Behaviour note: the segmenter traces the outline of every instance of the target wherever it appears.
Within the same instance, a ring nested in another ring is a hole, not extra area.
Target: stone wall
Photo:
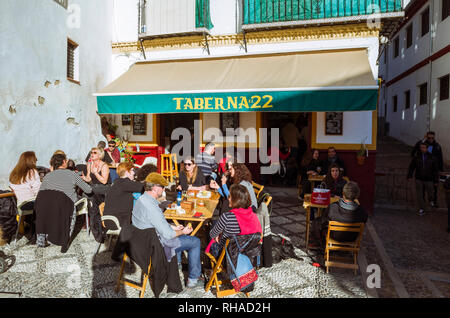
[[[53,1],[31,0],[1,0],[0,5],[0,67],[1,71],[0,82],[0,127],[2,162],[0,166],[0,189],[8,188],[8,176],[23,151],[36,151],[39,165],[48,166],[49,160],[55,150],[60,149],[66,152],[68,156],[76,161],[83,161],[89,149],[99,141],[104,138],[101,134],[100,118],[96,113],[96,99],[92,94],[110,83],[111,49],[111,29],[112,6],[109,0],[78,0],[70,1],[68,10]],[[68,37],[79,45],[79,84],[67,80],[67,41]]]

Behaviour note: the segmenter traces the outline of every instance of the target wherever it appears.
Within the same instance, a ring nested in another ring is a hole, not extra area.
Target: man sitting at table
[[[174,255],[186,250],[188,253],[188,280],[186,286],[188,288],[194,288],[199,286],[203,287],[203,283],[199,278],[201,274],[200,247],[200,241],[197,237],[188,235],[192,232],[192,228],[188,227],[170,225],[165,218],[162,210],[160,209],[158,200],[162,195],[164,188],[169,183],[159,173],[151,173],[146,179],[144,194],[136,201],[132,213],[132,224],[139,229],[155,228],[166,253],[167,260],[170,260]]]
[[[360,194],[359,186],[354,182],[351,181],[346,183],[343,189],[343,197],[337,202],[330,204],[328,208],[324,212],[321,219],[321,242],[324,247],[325,244],[329,221],[335,221],[343,223],[366,223],[368,216],[364,209],[356,202]],[[333,231],[331,234],[331,238],[340,242],[351,242],[357,239],[358,233],[356,232],[339,232]]]
[[[326,173],[333,164],[337,164],[342,170],[341,169],[341,173],[344,177],[347,173],[345,165],[342,159],[336,154],[336,150],[334,147],[330,146],[328,149],[328,154],[326,159],[322,161],[322,171]]]

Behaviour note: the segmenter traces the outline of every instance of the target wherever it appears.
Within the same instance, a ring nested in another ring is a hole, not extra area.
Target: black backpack
[[[16,200],[12,197],[5,198],[0,198],[0,233],[2,233],[2,237],[0,237],[0,241],[3,240],[9,242],[14,235],[17,229],[18,224],[16,219],[17,211]],[[9,193],[9,191],[4,191],[0,190],[0,194]]]

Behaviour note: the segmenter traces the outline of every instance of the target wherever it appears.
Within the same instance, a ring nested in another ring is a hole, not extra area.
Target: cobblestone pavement
[[[268,188],[274,199],[271,220],[272,232],[279,234],[294,244],[296,255],[304,260],[286,259],[268,268],[259,269],[260,276],[251,297],[315,298],[416,297],[450,297],[450,235],[445,231],[447,219],[446,210],[440,208],[432,209],[423,217],[416,215],[412,198],[396,194],[395,201],[388,192],[398,188],[405,178],[405,167],[409,162],[409,148],[391,139],[385,138],[379,140],[377,159],[377,172],[384,171],[385,175],[377,177],[377,192],[375,212],[369,219],[363,238],[362,247],[359,257],[360,270],[356,276],[351,270],[333,268],[328,275],[324,272],[322,255],[311,251],[307,253],[304,248],[305,220],[305,211],[298,205],[295,188]],[[87,236],[86,231],[82,230],[77,235],[66,254],[60,254],[60,247],[52,246],[39,249],[32,245],[27,245],[27,239],[23,236],[18,242],[18,247],[14,250],[9,245],[0,247],[6,254],[13,254],[16,258],[15,265],[0,276],[0,296],[8,297],[18,293],[23,297],[39,297],[138,298],[139,292],[129,287],[122,287],[117,295],[114,290],[120,265],[109,258],[111,254],[103,244],[98,255],[94,255],[98,245],[91,235]],[[177,294],[169,294],[164,290],[159,297],[176,298],[211,298],[216,296],[210,291],[206,293],[200,287]],[[380,266],[381,288],[368,289],[365,283],[367,278],[366,267],[372,263]],[[141,271],[135,265],[126,266],[125,277],[139,282]],[[155,297],[148,286],[144,297]],[[316,261],[323,266],[318,268],[311,265]],[[397,182],[392,174],[401,175]],[[386,192],[384,187],[391,187]]]
[[[22,297],[84,297],[107,298],[117,297],[137,298],[140,292],[129,287],[122,288],[117,295],[114,290],[119,270],[119,264],[110,259],[110,251],[103,244],[98,255],[94,255],[98,245],[91,235],[87,237],[86,231],[82,230],[77,235],[66,254],[61,254],[58,246],[39,248],[27,244],[27,237],[22,237],[18,242],[18,248],[12,251],[9,245],[0,248],[8,254],[14,254],[17,262],[6,272],[0,275],[0,293],[20,293]],[[320,256],[313,253],[308,255],[304,250],[305,213],[298,203],[295,189],[274,188],[270,190],[274,198],[274,206],[272,214],[272,232],[281,234],[295,245],[295,253],[304,260],[286,259],[268,268],[259,269],[260,277],[250,297],[294,297],[298,298],[309,297],[367,297],[360,275],[353,275],[353,271],[336,269],[327,275],[323,269],[314,267],[312,263],[317,261],[324,262]],[[206,293],[200,288],[185,290],[179,294],[168,294],[165,289],[159,297],[208,298],[216,296],[211,291]],[[125,277],[139,282],[141,271],[134,265],[126,266]],[[148,287],[144,297],[155,297]]]

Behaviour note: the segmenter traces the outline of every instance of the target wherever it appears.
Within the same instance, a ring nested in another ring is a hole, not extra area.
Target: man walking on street
[[[435,132],[431,131],[425,135],[425,139],[418,141],[412,151],[411,156],[414,157],[420,153],[420,145],[423,141],[427,146],[428,152],[432,154],[436,161],[438,166],[438,171],[443,171],[443,156],[442,149],[439,143],[436,142],[435,137]],[[437,200],[437,186],[434,186],[434,190],[433,197],[430,202],[430,204],[432,207],[436,206]]]
[[[438,165],[436,160],[428,150],[428,146],[424,141],[420,145],[420,152],[417,156],[413,158],[409,166],[407,178],[411,180],[415,171],[416,196],[419,206],[418,215],[425,215],[425,205],[424,196],[422,195],[424,191],[427,192],[428,198],[430,205],[434,197],[434,193],[433,186],[437,186],[439,179],[439,174]]]

